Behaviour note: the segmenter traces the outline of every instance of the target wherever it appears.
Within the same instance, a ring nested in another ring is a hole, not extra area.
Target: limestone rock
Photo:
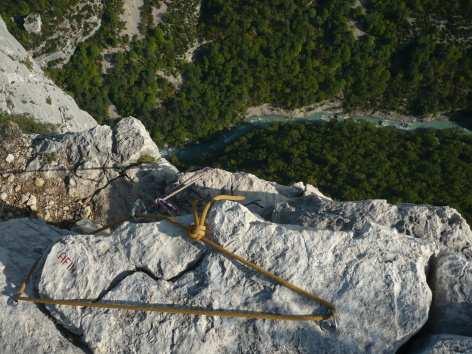
[[[41,15],[36,13],[34,13],[29,15],[24,19],[24,23],[23,25],[26,31],[30,33],[37,34],[41,33],[42,25]]]
[[[455,253],[442,256],[435,263],[431,284],[434,295],[431,313],[430,330],[436,333],[444,333],[462,335],[472,337],[472,261],[459,253]]]
[[[81,219],[75,223],[71,229],[73,231],[77,233],[88,234],[92,234],[96,232],[96,231],[101,227],[88,219]]]
[[[330,198],[326,197],[314,186],[297,183],[292,186],[286,186],[273,182],[263,180],[252,174],[243,172],[232,173],[221,169],[216,169],[209,168],[202,170],[181,174],[178,181],[180,183],[189,179],[196,175],[204,174],[201,179],[185,192],[177,196],[177,200],[182,204],[187,200],[194,198],[197,196],[204,199],[210,199],[218,194],[234,194],[243,195],[247,198],[245,203],[250,203],[248,206],[250,210],[259,214],[265,217],[269,217],[275,205],[293,198],[302,196],[315,194],[323,198],[330,200]]]
[[[393,205],[384,200],[370,200],[355,202],[341,202],[328,200],[314,196],[309,196],[279,204],[274,211],[272,220],[275,222],[301,225],[319,229],[344,230],[361,230],[366,223],[376,223],[413,237],[431,240],[439,245],[444,252],[455,251],[472,256],[472,232],[466,221],[455,209],[448,207],[436,207],[432,206],[407,204]]]
[[[141,157],[146,156],[156,160],[156,161],[160,159],[160,154],[156,145],[150,136],[142,122],[137,119],[131,119],[132,117],[123,120],[116,126],[115,141],[115,154],[120,157],[122,161],[138,161]]]
[[[472,353],[472,337],[467,337],[455,335],[434,335],[419,341],[414,347],[416,348],[409,352],[412,354],[457,354]]]
[[[433,242],[406,236],[391,228],[367,222],[361,230],[316,230],[299,226],[277,224],[265,221],[240,204],[227,202],[215,205],[206,221],[212,238],[232,251],[334,303],[337,309],[336,321],[304,322],[225,319],[217,317],[191,317],[152,313],[135,313],[105,310],[71,308],[48,306],[54,317],[71,332],[76,333],[94,352],[178,352],[217,353],[242,352],[266,352],[393,353],[423,326],[427,319],[431,296],[425,275],[430,257],[439,250]],[[322,311],[318,305],[272,283],[263,277],[187,239],[182,229],[166,221],[146,224],[124,224],[110,236],[81,236],[67,237],[52,247],[43,265],[38,286],[42,295],[55,298],[92,298],[113,301],[156,303],[216,308],[243,309],[288,313],[309,313]],[[72,267],[59,267],[56,260],[64,253],[72,260]]]
[[[34,182],[36,187],[41,188],[44,186],[45,182],[46,181],[42,178],[40,177],[36,177],[38,178],[35,178]]]
[[[97,125],[96,121],[87,113],[79,109],[73,98],[66,94],[52,82],[18,42],[7,30],[5,23],[0,17],[0,111],[15,115],[28,115],[40,122],[55,125],[60,132],[72,131],[82,131],[93,127]]]
[[[32,304],[23,302],[16,303],[11,299],[16,293],[20,284],[38,258],[55,242],[64,236],[65,232],[47,225],[39,220],[25,219],[17,219],[0,223],[0,346],[2,353],[82,353],[82,351],[67,340],[54,324],[40,308]]]
[[[177,169],[160,157],[159,151],[140,121],[133,118],[121,119],[113,129],[107,126],[98,126],[85,132],[61,134],[35,135],[16,135],[12,138],[0,136],[0,169],[12,169],[20,171],[42,171],[37,173],[16,174],[15,185],[6,183],[8,178],[0,176],[0,185],[4,185],[10,206],[22,209],[26,203],[41,217],[53,222],[73,222],[87,217],[97,224],[105,225],[129,218],[134,215],[152,212],[157,207],[154,200],[163,195],[165,187],[177,179]],[[142,156],[150,157],[156,163],[136,164]],[[11,164],[6,163],[6,156],[13,153],[19,157]],[[138,211],[134,212],[134,206],[138,199],[143,207]],[[36,200],[31,200],[31,194]]]
[[[127,35],[130,40],[136,35],[138,39],[142,39],[142,36],[139,30],[139,26],[141,21],[141,12],[140,8],[143,6],[144,0],[123,0],[123,10],[120,15],[120,19],[124,22],[124,28],[122,31],[121,35]]]
[[[306,226],[319,230],[352,230],[357,233],[364,228],[366,224],[375,223],[413,237],[431,241],[440,248],[440,253],[431,265],[430,272],[431,276],[430,283],[434,294],[430,317],[426,327],[430,331],[439,334],[445,333],[472,336],[472,328],[470,324],[472,320],[472,233],[469,226],[463,217],[454,209],[447,207],[438,207],[408,204],[392,205],[383,200],[372,200],[356,202],[341,202],[329,201],[311,196],[286,202],[277,206],[273,214],[273,222],[288,223]]]
[[[27,203],[26,203],[29,208],[33,211],[37,211],[37,199],[34,195],[30,195],[30,197],[28,199]]]

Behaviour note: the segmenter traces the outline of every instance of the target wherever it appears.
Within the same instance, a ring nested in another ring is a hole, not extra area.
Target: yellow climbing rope
[[[170,222],[186,229],[188,237],[192,240],[202,242],[214,250],[222,254],[228,258],[236,261],[257,272],[262,274],[273,281],[291,290],[296,293],[320,304],[326,307],[330,313],[326,315],[302,314],[285,314],[237,310],[230,310],[210,309],[194,307],[183,307],[171,305],[142,304],[138,305],[116,302],[91,300],[85,299],[60,299],[32,298],[25,295],[27,283],[32,274],[37,263],[32,268],[21,285],[18,293],[16,297],[16,301],[24,301],[38,304],[59,305],[126,310],[177,314],[215,316],[225,317],[255,319],[278,320],[295,320],[299,321],[303,320],[320,321],[328,319],[334,316],[335,309],[334,305],[316,295],[309,292],[262,268],[256,264],[245,259],[238,255],[227,250],[222,246],[207,237],[206,223],[206,218],[210,209],[214,202],[223,200],[236,201],[243,201],[245,198],[241,196],[219,195],[206,204],[200,217],[197,211],[196,204],[193,202],[193,209],[194,225],[188,226],[177,222],[175,218],[166,218]]]

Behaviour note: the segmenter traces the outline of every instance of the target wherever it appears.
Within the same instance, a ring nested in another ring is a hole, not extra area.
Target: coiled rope
[[[228,200],[229,201],[243,201],[245,198],[241,196],[219,195],[206,204],[200,217],[198,214],[196,204],[193,202],[193,212],[194,224],[190,226],[181,224],[174,218],[167,218],[168,221],[185,229],[189,238],[194,241],[201,242],[230,259],[236,261],[253,270],[265,276],[278,284],[287,288],[296,293],[322,305],[329,310],[329,314],[325,315],[305,314],[285,314],[237,310],[232,310],[212,309],[193,307],[185,307],[173,305],[139,304],[130,304],[119,302],[100,301],[85,299],[61,299],[33,298],[25,295],[27,284],[38,262],[32,268],[20,286],[19,291],[15,299],[17,301],[22,301],[39,304],[112,309],[135,311],[153,312],[190,315],[198,315],[253,319],[303,321],[301,320],[318,321],[326,320],[334,316],[335,308],[333,304],[297,286],[230,251],[207,237],[206,218],[211,207],[216,201]]]

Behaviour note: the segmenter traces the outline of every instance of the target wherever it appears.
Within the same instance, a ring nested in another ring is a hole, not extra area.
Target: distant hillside
[[[328,0],[318,1],[296,0],[264,0],[255,2],[214,0],[143,0],[139,24],[134,17],[132,27],[138,26],[140,33],[130,38],[123,29],[130,15],[123,14],[123,4],[127,5],[129,0],[106,1],[100,28],[94,36],[78,46],[70,62],[62,69],[50,70],[57,82],[73,94],[80,105],[100,119],[106,119],[111,115],[135,115],[143,121],[159,143],[179,144],[189,140],[204,138],[239,121],[248,107],[267,103],[277,107],[291,109],[334,99],[342,100],[345,110],[391,110],[406,114],[432,117],[436,114],[470,109],[472,98],[472,3],[468,1],[442,2],[434,0],[401,1],[395,0]],[[28,11],[50,12],[41,8],[32,0],[19,2],[8,0],[0,5],[0,10],[15,18],[8,23],[23,40],[31,41],[21,33],[21,21]],[[76,1],[63,2],[63,8],[71,8]]]

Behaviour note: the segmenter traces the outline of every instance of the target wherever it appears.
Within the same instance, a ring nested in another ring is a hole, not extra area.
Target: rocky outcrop
[[[372,200],[356,202],[345,202],[333,201],[311,196],[291,200],[276,206],[272,218],[275,222],[301,225],[318,230],[331,230],[336,231],[353,230],[360,233],[371,222],[415,238],[426,240],[435,244],[441,250],[431,263],[429,281],[433,294],[430,317],[422,334],[415,340],[418,342],[431,341],[417,349],[422,353],[446,353],[461,352],[463,343],[470,343],[471,338],[455,340],[437,338],[430,339],[431,334],[472,336],[472,261],[472,232],[464,218],[454,208],[406,204],[392,205],[383,200]]]
[[[134,36],[141,38],[139,27],[141,20],[141,8],[144,4],[144,0],[123,0],[123,11],[120,16],[120,18],[124,23],[124,28],[122,31],[121,35],[127,35],[130,41]]]
[[[440,257],[436,262],[432,279],[431,284],[434,294],[430,326],[430,330],[436,333],[443,333],[454,334],[472,337],[472,261],[460,253],[454,253]]]
[[[289,201],[278,205],[273,214],[272,220],[275,222],[307,226],[317,229],[343,230],[347,229],[362,230],[366,223],[375,223],[395,230],[408,236],[429,240],[438,244],[444,252],[455,251],[472,256],[472,232],[466,221],[455,209],[448,207],[436,207],[432,206],[407,204],[393,205],[384,200],[371,200],[356,202],[341,202],[324,199],[313,196],[309,196]]]
[[[252,174],[243,172],[232,173],[224,170],[211,168],[182,174],[179,176],[178,183],[187,181],[197,176],[202,176],[191,188],[176,197],[180,205],[184,204],[188,201],[196,197],[204,199],[210,199],[216,195],[221,194],[236,194],[245,196],[247,205],[250,210],[264,217],[270,217],[275,205],[300,196],[313,195],[330,200],[330,198],[326,197],[314,186],[300,182],[290,186],[286,186],[273,182],[263,180]]]
[[[32,33],[37,34],[41,33],[42,25],[42,20],[40,14],[34,13],[29,15],[24,19],[24,23],[23,25],[25,29],[28,33]]]
[[[40,122],[54,125],[60,132],[73,131],[82,131],[98,125],[88,113],[79,109],[73,98],[66,94],[52,82],[18,42],[7,30],[5,23],[0,17],[0,112],[5,112],[12,115],[28,115]]]
[[[36,317],[48,324],[42,328],[52,343],[47,349],[41,339],[31,339],[41,352],[82,350],[95,353],[156,352],[302,352],[357,353],[432,352],[443,353],[468,351],[470,338],[450,335],[455,334],[469,335],[470,311],[470,262],[468,256],[471,229],[453,208],[405,205],[394,206],[380,200],[357,202],[335,202],[304,186],[287,187],[261,180],[252,175],[210,169],[193,191],[206,198],[221,192],[244,194],[250,197],[272,191],[276,196],[262,200],[269,213],[262,218],[258,207],[255,213],[241,204],[230,202],[217,204],[210,213],[207,222],[210,237],[228,249],[334,303],[337,317],[320,323],[231,319],[55,306],[41,307]],[[124,223],[107,236],[80,235],[51,228],[52,239],[38,238],[43,247],[31,246],[35,256],[20,267],[1,254],[14,254],[31,242],[27,235],[25,241],[13,247],[14,239],[3,235],[25,234],[15,221],[0,224],[0,265],[4,274],[13,273],[1,286],[12,294],[36,257],[43,255],[28,292],[52,298],[83,298],[113,302],[163,304],[221,309],[239,309],[287,313],[319,313],[324,309],[232,261],[187,238],[183,229],[166,221],[147,223]],[[83,166],[85,162],[125,164],[137,160],[144,153],[149,157],[158,158],[159,152],[138,121],[130,118],[122,121],[114,128],[98,127],[84,133],[45,137],[16,135],[36,142],[9,144],[5,146],[27,146],[24,151],[36,151],[27,160],[33,166],[42,166],[41,153],[57,152],[59,166]],[[147,191],[142,195],[146,211],[159,191],[178,177],[175,168],[163,161],[155,166],[140,166],[137,170],[147,177],[137,182]],[[35,305],[13,304],[7,295],[0,307],[8,308],[6,322],[15,317],[14,306],[23,306],[24,311],[33,311]],[[117,192],[112,189],[96,202],[91,218],[99,221],[100,210]],[[49,234],[48,226],[40,222],[24,219],[20,222],[41,235]],[[58,172],[48,171],[44,177],[45,183],[33,182],[37,188],[47,185],[48,191],[61,182],[47,183]],[[12,150],[0,159],[11,164],[18,163],[19,155]],[[4,340],[6,346],[25,353],[17,339]],[[103,171],[97,176],[88,175],[82,188],[91,191],[97,184],[87,184],[89,177],[97,183]],[[121,193],[123,206],[132,205],[136,189],[128,197]],[[20,316],[18,333],[25,333],[27,324]],[[33,193],[40,214],[43,197]],[[74,179],[86,172],[77,170],[68,177]],[[190,222],[189,216],[181,216],[182,222]],[[90,226],[85,222],[79,228],[86,229]],[[180,175],[181,181],[191,176]]]
[[[99,224],[108,224],[140,214],[145,214],[155,206],[154,199],[159,196],[167,185],[176,179],[177,170],[164,159],[160,157],[159,151],[140,121],[133,118],[128,118],[120,121],[113,129],[107,126],[99,126],[85,132],[50,135],[24,135],[13,129],[7,132],[0,133],[0,196],[4,205],[3,212],[0,204],[0,217],[8,218],[18,214],[23,215],[35,214],[45,220],[58,223],[71,223],[84,218],[90,219]]]
[[[0,346],[2,353],[83,353],[65,337],[67,331],[61,332],[61,326],[54,323],[44,308],[22,302],[16,303],[13,299],[21,282],[37,260],[52,244],[68,233],[37,220],[25,219],[17,219],[0,223]],[[34,289],[29,289],[34,293]]]
[[[454,335],[434,335],[419,341],[415,344],[414,349],[409,353],[416,354],[455,354],[472,353],[472,338]]]
[[[30,52],[41,67],[46,67],[49,65],[61,67],[68,62],[75,51],[78,45],[94,35],[99,30],[104,9],[104,2],[100,0],[81,0],[72,2],[65,10],[62,17],[48,17],[46,29],[42,31],[41,35],[35,40],[36,45]]]
[[[94,352],[275,352],[284,347],[284,352],[325,352],[336,353],[393,352],[419,330],[427,320],[431,294],[426,282],[425,272],[430,258],[436,251],[434,244],[426,240],[413,239],[387,228],[369,223],[361,232],[345,231],[316,231],[308,228],[280,225],[265,221],[240,204],[225,202],[215,206],[209,216],[208,225],[214,239],[225,247],[334,303],[337,309],[335,321],[311,322],[270,321],[193,317],[145,313],[124,313],[106,310],[47,307],[53,316],[70,331],[77,334]],[[148,224],[124,224],[110,236],[70,236],[53,246],[44,263],[38,290],[44,296],[56,298],[88,298],[115,301],[173,304],[211,308],[234,308],[287,313],[308,313],[321,311],[318,305],[273,284],[264,278],[186,238],[182,229],[166,221]],[[58,256],[65,253],[74,262],[72,267],[58,267]]]

